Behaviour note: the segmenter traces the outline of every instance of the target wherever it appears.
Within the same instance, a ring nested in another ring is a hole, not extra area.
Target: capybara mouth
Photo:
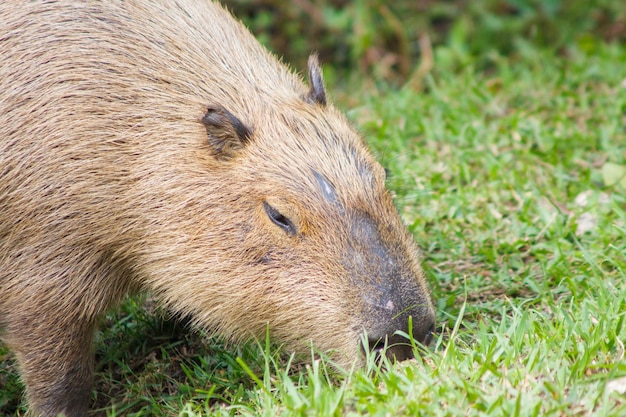
[[[389,338],[368,338],[368,347],[370,352],[375,355],[377,363],[381,358],[384,353],[387,358],[392,361],[399,362],[410,359],[415,357],[414,349],[409,340],[408,340],[403,336],[395,334]],[[425,347],[426,347],[432,342],[434,331],[434,324],[432,324],[426,332],[423,340],[417,340],[418,343]]]
[[[380,363],[384,354],[391,362],[398,362],[414,358],[415,357],[413,349],[409,342],[405,340],[405,341],[393,344],[388,344],[383,340],[373,340],[371,338],[368,342],[370,352],[374,355],[374,358],[377,363]]]

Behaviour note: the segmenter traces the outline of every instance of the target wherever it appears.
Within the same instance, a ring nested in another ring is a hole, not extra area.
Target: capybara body
[[[247,30],[218,5],[204,0],[164,0],[27,2],[10,0],[0,3],[0,326],[4,342],[15,352],[34,415],[85,415],[90,397],[92,335],[99,316],[128,293],[148,289],[174,311],[192,315],[200,326],[236,340],[262,336],[269,325],[271,337],[294,351],[305,351],[311,345],[331,353],[340,364],[352,364],[362,353],[361,335],[366,331],[373,348],[378,341],[401,342],[395,331],[407,331],[410,316],[416,340],[428,340],[433,323],[433,308],[414,245],[400,220],[385,186],[384,171],[367,150],[360,136],[327,100],[316,59],[309,62],[309,87],[257,43]],[[400,358],[410,356],[410,349],[399,345],[389,350]]]

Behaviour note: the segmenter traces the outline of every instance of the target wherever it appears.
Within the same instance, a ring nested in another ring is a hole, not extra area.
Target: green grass
[[[375,154],[389,171],[389,187],[396,193],[399,210],[423,251],[425,267],[434,288],[440,334],[421,358],[382,369],[372,366],[337,376],[323,361],[311,360],[303,367],[264,343],[228,346],[152,314],[151,302],[140,298],[127,301],[121,310],[109,316],[98,339],[95,403],[98,415],[204,416],[208,415],[415,416],[499,416],[626,415],[626,396],[607,392],[607,382],[626,377],[626,186],[619,176],[626,162],[626,47],[599,42],[574,44],[559,52],[523,46],[513,57],[487,51],[478,60],[453,42],[435,49],[435,67],[422,81],[420,91],[354,81],[331,93],[363,131]],[[0,415],[24,411],[19,407],[20,385],[6,351],[0,351]]]

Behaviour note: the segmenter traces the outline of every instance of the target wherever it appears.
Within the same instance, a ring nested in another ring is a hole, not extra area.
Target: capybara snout
[[[354,235],[346,241],[352,242],[347,265],[360,283],[365,311],[365,329],[371,349],[379,349],[385,345],[389,347],[389,355],[399,360],[411,357],[413,353],[407,336],[411,336],[418,342],[426,345],[430,343],[434,329],[434,314],[428,293],[425,289],[420,266],[415,263],[415,254],[411,252],[411,244],[399,245],[399,239],[404,233],[402,227],[381,219],[377,223],[369,216],[360,215],[351,229]]]
[[[194,317],[197,325],[236,341],[264,335],[269,325],[271,337],[287,348],[306,353],[312,344],[343,366],[362,360],[361,337],[367,332],[373,350],[387,343],[397,360],[412,356],[412,350],[400,333],[408,333],[410,317],[414,339],[427,343],[433,326],[433,307],[414,242],[402,223],[385,186],[385,174],[347,120],[328,100],[317,59],[312,57],[308,66],[308,85],[261,46],[246,29],[218,4],[203,0],[116,0],[97,2],[62,0],[54,2],[0,1],[0,323],[2,338],[16,354],[33,414],[83,416],[89,407],[92,360],[90,347],[99,317],[127,294],[147,289],[173,311]]]

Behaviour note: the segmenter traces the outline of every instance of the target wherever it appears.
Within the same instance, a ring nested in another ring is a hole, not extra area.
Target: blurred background
[[[597,42],[626,42],[626,2],[618,0],[385,0],[230,0],[225,3],[255,34],[259,40],[298,69],[304,70],[308,54],[312,51],[318,52],[324,65],[329,84],[336,84],[351,76],[387,82],[400,86],[409,85],[419,89],[422,78],[440,63],[448,69],[470,65],[476,70],[489,70],[491,63],[501,57],[524,59],[524,55],[535,49],[549,49],[558,54],[567,54],[570,47],[575,47],[591,54]]]

